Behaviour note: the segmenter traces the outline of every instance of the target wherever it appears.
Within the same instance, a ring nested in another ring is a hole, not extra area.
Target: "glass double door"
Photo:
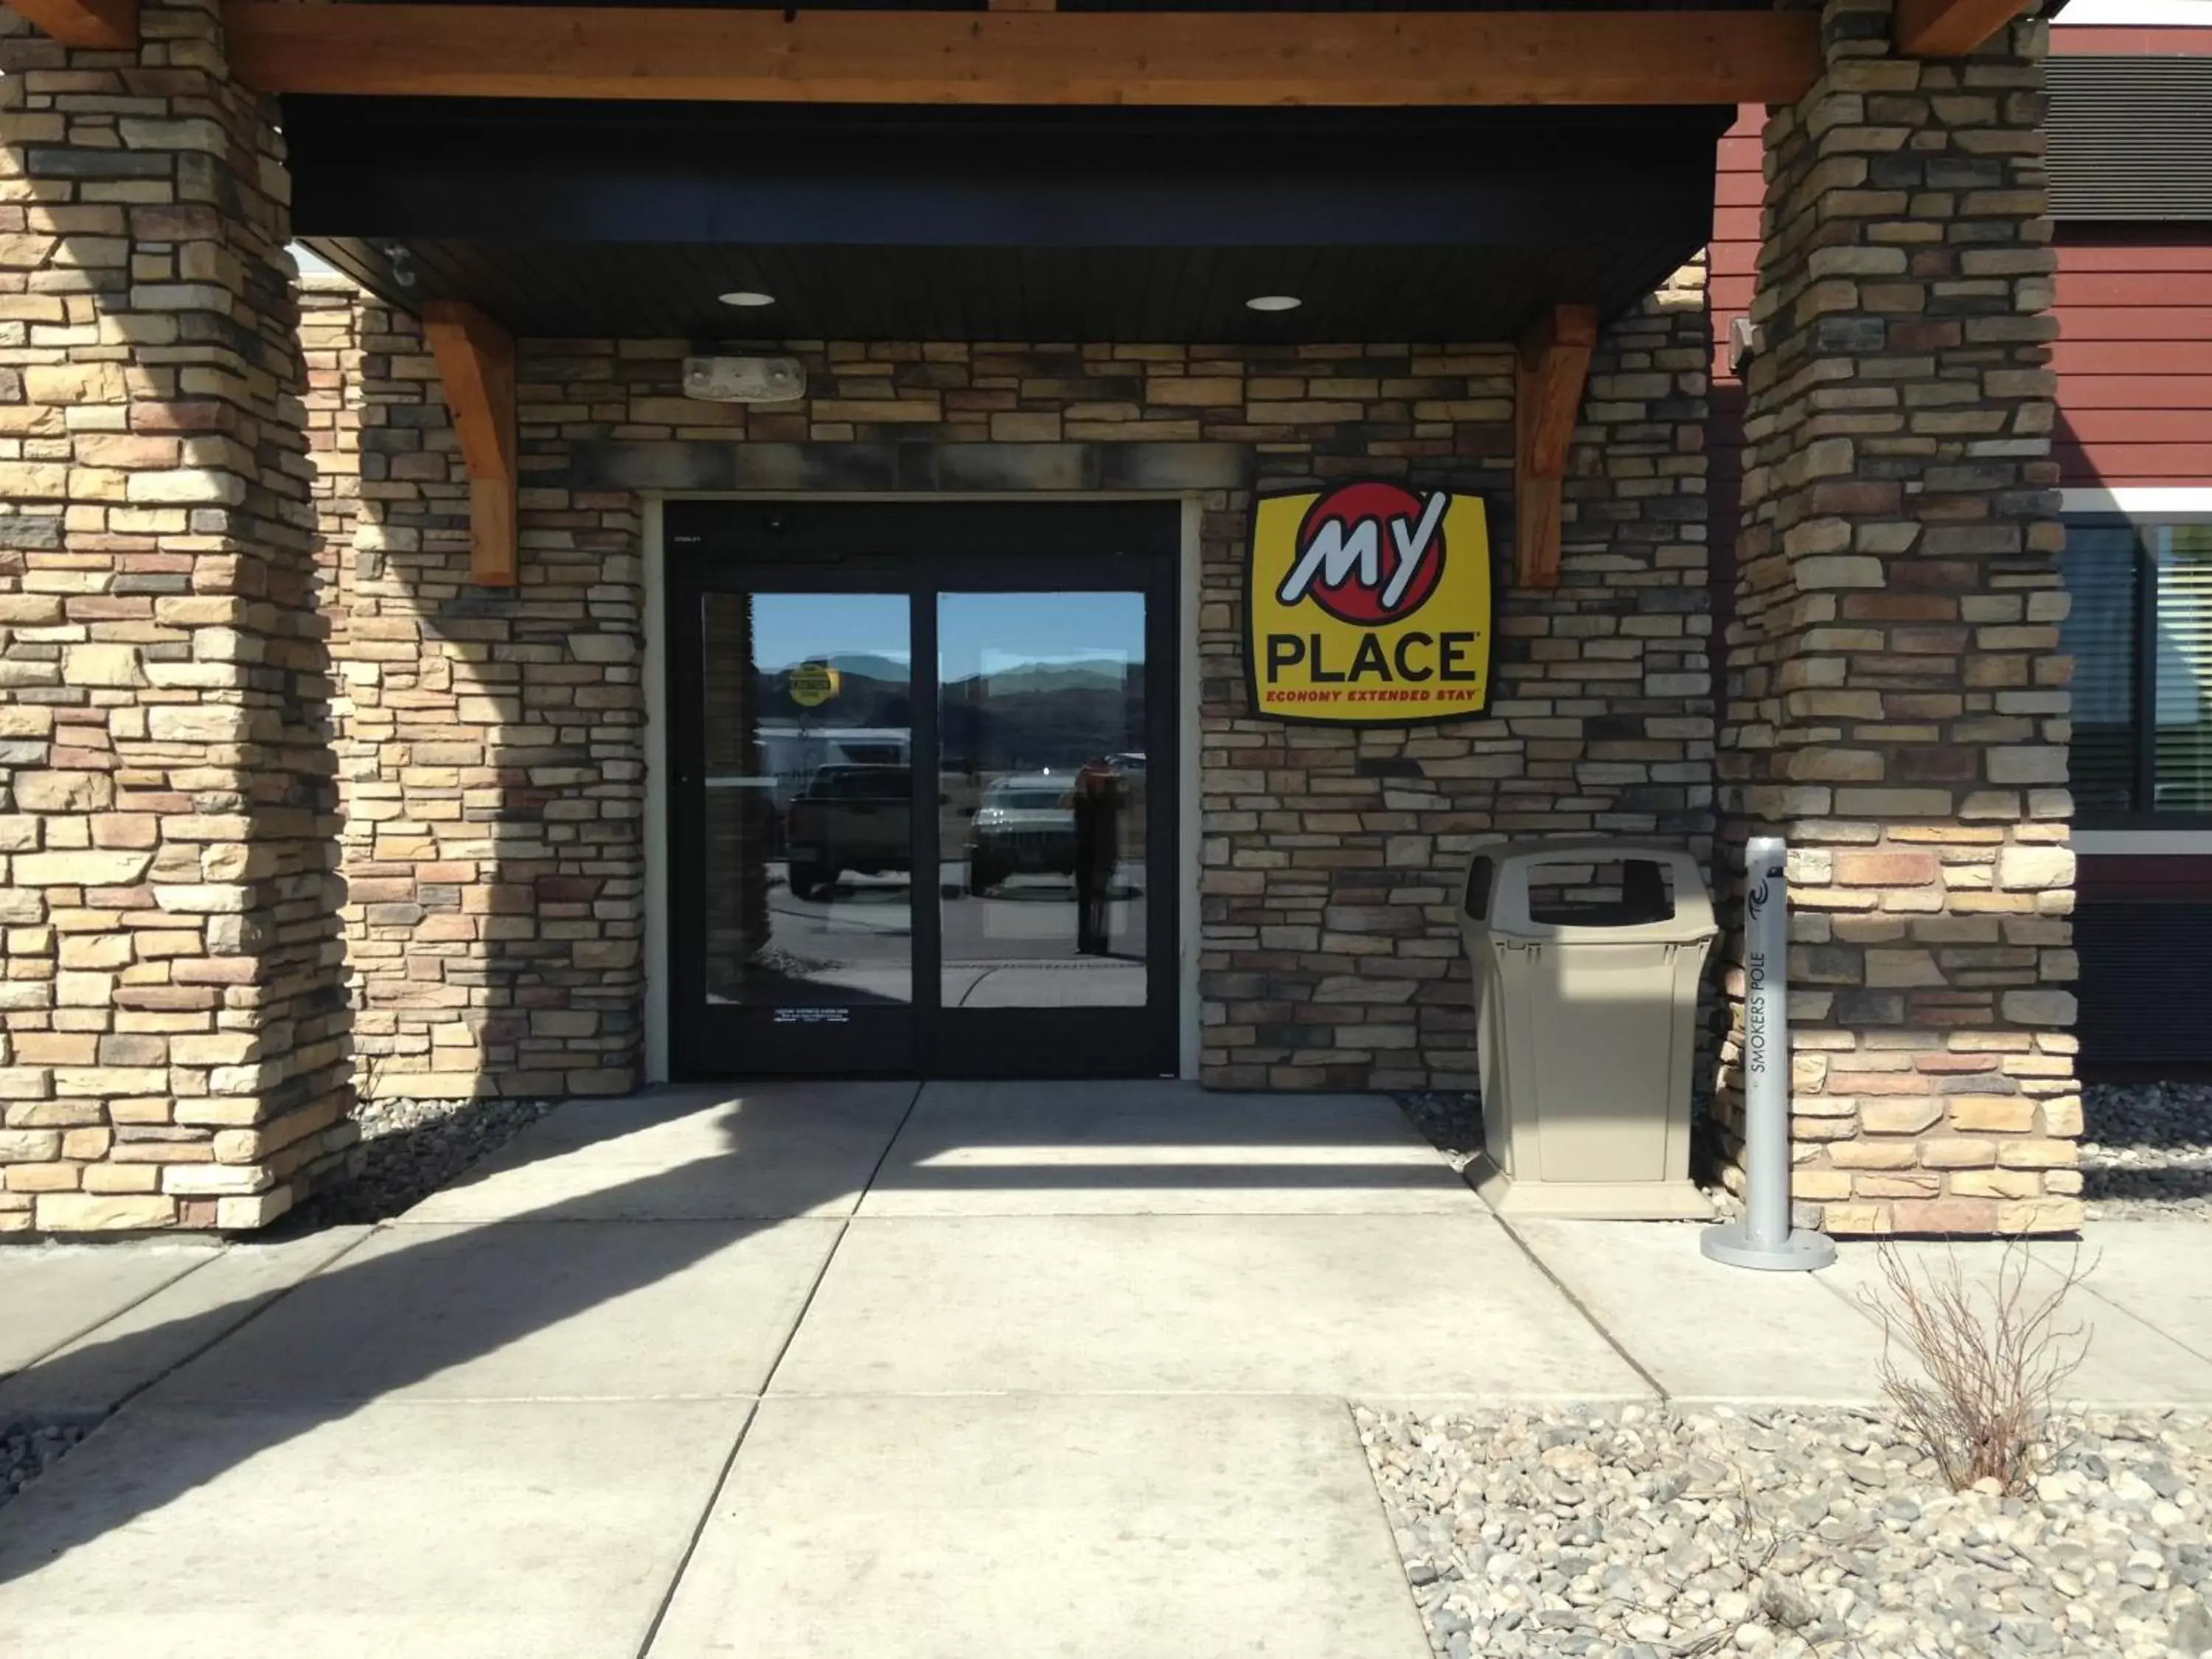
[[[927,1076],[1158,1075],[1175,1069],[1173,508],[723,506],[670,510],[675,1060],[685,1074],[890,1072]]]

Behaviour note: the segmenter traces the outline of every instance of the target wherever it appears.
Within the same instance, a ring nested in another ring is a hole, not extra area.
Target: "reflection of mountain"
[[[802,707],[790,698],[788,670],[763,671],[757,676],[757,706],[763,724],[816,728],[828,727],[906,728],[911,725],[911,701],[904,668],[878,658],[831,659],[841,677],[837,695],[823,702]],[[890,671],[889,675],[870,674],[847,665],[870,662]]]
[[[970,765],[991,770],[1071,770],[1090,759],[1145,747],[1141,715],[1144,690],[1142,665],[1132,665],[1125,677],[1119,665],[1054,665],[956,682],[945,689],[941,741],[948,769]]]
[[[906,664],[875,653],[853,653],[808,657],[797,660],[810,663],[825,663],[842,675],[902,685],[911,678]],[[787,676],[797,662],[761,667],[760,672],[771,681]]]
[[[951,682],[944,687],[939,744],[948,769],[1071,770],[1088,760],[1118,752],[1143,750],[1144,665],[1101,662],[1036,665]],[[762,671],[757,678],[758,716],[763,724],[801,729],[832,727],[908,728],[913,720],[905,668],[877,657],[830,658],[842,677],[837,696],[823,703],[801,708],[788,697],[788,670]]]
[[[1013,693],[1077,688],[1104,688],[1120,690],[1126,670],[1120,660],[1103,659],[1083,662],[1024,664],[1011,669],[988,672],[952,683],[952,687],[966,686],[981,680],[987,684],[994,698]]]

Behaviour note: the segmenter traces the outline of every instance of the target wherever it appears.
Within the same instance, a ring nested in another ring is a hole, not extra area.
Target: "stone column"
[[[1747,412],[1743,511],[1722,763],[1725,831],[1737,869],[1746,834],[1778,829],[1792,844],[1796,1194],[1832,1231],[2019,1232],[2069,1230],[2078,1223],[2080,1103],[2074,1073],[2067,678],[2051,430],[2051,270],[2042,137],[2044,24],[2023,21],[1966,60],[1917,62],[1893,55],[1887,0],[1829,0],[1822,13],[1826,72],[1797,106],[1773,110],[1765,130],[1766,198]],[[1734,1038],[1723,1052],[1718,1113],[1725,1132],[1737,1121]],[[1741,973],[1729,983],[1741,1031]]]
[[[135,52],[72,52],[19,30],[0,62],[0,635],[5,979],[0,979],[0,1230],[255,1226],[280,1212],[349,1136],[349,1066],[337,922],[327,653],[312,599],[311,508],[283,157],[268,105],[229,81],[215,0],[147,0]]]

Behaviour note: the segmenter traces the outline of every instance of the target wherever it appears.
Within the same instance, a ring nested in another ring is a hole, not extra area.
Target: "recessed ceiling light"
[[[739,308],[757,308],[771,306],[775,303],[775,296],[764,292],[754,290],[738,290],[721,294],[718,297],[721,303]]]
[[[1262,295],[1249,299],[1245,302],[1249,309],[1264,313],[1285,312],[1297,308],[1303,302],[1297,296],[1285,295]]]

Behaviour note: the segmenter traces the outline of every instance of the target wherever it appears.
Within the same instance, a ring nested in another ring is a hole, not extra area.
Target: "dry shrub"
[[[2017,1242],[2006,1246],[1996,1279],[1978,1292],[1971,1287],[1954,1248],[1941,1264],[1916,1273],[1893,1244],[1883,1243],[1878,1251],[1885,1286],[1864,1298],[1884,1326],[1884,1349],[1880,1374],[1884,1393],[1936,1459],[1951,1488],[1962,1491],[1986,1480],[2016,1495],[2029,1488],[2048,1457],[2051,1412],[2058,1391],[2080,1364],[2087,1351],[2087,1328],[2062,1322],[2064,1303],[2088,1273],[2078,1249],[2049,1289],[2035,1289],[2031,1257]],[[1899,1360],[1899,1347],[1917,1364]]]

